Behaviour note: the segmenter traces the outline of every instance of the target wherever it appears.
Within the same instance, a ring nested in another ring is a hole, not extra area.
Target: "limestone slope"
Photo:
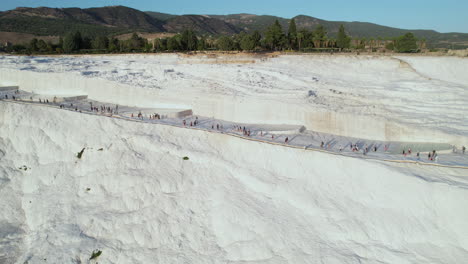
[[[0,260],[4,263],[37,263],[47,259],[47,263],[84,263],[95,249],[103,250],[98,263],[319,263],[460,263],[468,258],[468,213],[465,209],[468,198],[466,171],[429,167],[400,166],[252,142],[225,135],[159,125],[145,124],[89,115],[45,107],[0,102],[0,166],[1,170],[0,195],[9,199],[1,201],[0,230]],[[81,159],[75,155],[85,147]]]

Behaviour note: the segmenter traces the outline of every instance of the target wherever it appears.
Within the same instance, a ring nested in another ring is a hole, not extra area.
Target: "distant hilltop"
[[[24,41],[27,35],[55,37],[63,36],[69,31],[79,31],[86,35],[103,35],[114,36],[134,32],[159,33],[179,33],[186,29],[190,29],[201,35],[211,36],[232,35],[242,32],[251,33],[256,30],[263,32],[277,20],[285,31],[291,19],[273,16],[248,14],[214,15],[175,15],[157,12],[144,12],[124,6],[109,6],[96,8],[57,8],[41,7],[35,8],[21,7],[11,10],[0,12],[0,32],[5,38],[0,37],[0,42],[10,41],[17,42]],[[397,37],[411,32],[419,39],[425,39],[429,48],[440,48],[461,49],[468,48],[468,33],[442,33],[432,30],[411,30],[394,28],[365,22],[328,21],[304,15],[299,15],[294,18],[298,29],[314,30],[318,25],[322,25],[326,30],[329,37],[336,38],[340,25],[344,25],[347,34],[354,39],[385,39]],[[2,34],[7,31],[10,34]]]

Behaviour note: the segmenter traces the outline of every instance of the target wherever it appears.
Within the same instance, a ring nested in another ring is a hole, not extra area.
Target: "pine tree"
[[[170,51],[175,51],[180,50],[179,38],[181,38],[177,35],[174,36],[168,39],[167,44],[167,50]]]
[[[299,50],[302,50],[306,48],[312,48],[313,46],[313,34],[306,29],[302,29],[297,33],[297,37],[298,45]]]
[[[346,49],[350,47],[350,41],[351,39],[346,35],[345,30],[343,25],[340,25],[339,32],[338,30],[337,43],[337,47],[341,49]]]
[[[313,39],[314,41],[314,45],[317,49],[318,48],[322,47],[327,38],[327,33],[325,29],[322,25],[319,24],[316,28],[313,35],[314,35]]]
[[[415,37],[412,33],[406,33],[406,34],[402,36],[397,39],[395,47],[398,52],[408,53],[411,52],[417,52],[418,50],[417,45],[417,41]]]
[[[81,41],[81,34],[79,31],[75,31],[77,32],[67,34],[64,39],[63,42],[63,48],[64,52],[69,53],[77,51],[80,49]]]
[[[37,49],[41,52],[46,52],[48,49],[47,44],[44,40],[40,39],[39,41],[38,39],[37,45]]]
[[[60,35],[59,39],[58,48],[63,49],[63,39]]]
[[[108,47],[109,43],[109,39],[105,36],[96,36],[91,42],[91,47],[94,49],[106,49]]]
[[[200,40],[199,39],[197,49],[200,50],[206,50],[207,47],[206,38],[205,36],[202,36]]]
[[[257,30],[255,30],[252,34],[252,39],[254,43],[255,48],[257,48],[257,47],[261,46],[261,41],[262,37],[259,31]]]
[[[196,50],[198,46],[198,39],[196,35],[193,31],[194,30],[190,30],[186,29],[188,30],[184,30],[181,36],[180,42],[182,51],[183,50],[190,51]]]
[[[294,17],[290,22],[289,24],[288,35],[288,40],[289,48],[292,49],[296,49],[297,47],[297,30],[296,25]]]
[[[256,46],[255,47],[255,42],[252,35],[246,34],[244,34],[240,42],[240,48],[245,51],[250,51],[254,50]]]
[[[219,50],[230,51],[235,49],[235,44],[233,40],[229,37],[227,36],[221,36],[217,41],[217,45]]]
[[[90,49],[92,48],[91,43],[92,41],[90,37],[86,36],[84,37],[82,37],[81,40],[80,45],[80,49]]]
[[[301,50],[302,46],[302,43],[304,39],[304,34],[302,32],[298,32],[297,35],[298,50]]]
[[[29,46],[30,51],[34,52],[38,51],[38,39],[34,38],[30,41]]]
[[[282,30],[282,28],[278,20],[276,20],[273,25],[270,26],[265,33],[265,42],[268,47],[272,50],[278,50],[282,49],[286,41],[286,38]]]
[[[154,41],[154,50],[160,52],[167,50],[167,39],[162,39],[156,38]]]
[[[119,51],[119,40],[115,38],[111,38],[113,39],[109,40],[108,47],[107,47],[109,52],[115,52]]]
[[[128,51],[138,51],[142,50],[145,46],[146,42],[146,40],[139,36],[138,35],[137,33],[133,33],[130,39],[126,41],[126,47]]]

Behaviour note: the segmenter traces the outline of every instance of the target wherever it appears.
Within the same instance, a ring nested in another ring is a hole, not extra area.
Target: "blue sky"
[[[370,22],[388,26],[409,29],[432,29],[442,32],[463,32],[468,33],[468,0],[392,0],[388,1],[370,0],[334,0],[330,1],[324,0],[319,1],[313,0],[272,0],[268,1],[260,0],[232,0],[228,1],[214,0],[167,0],[163,1],[149,0],[0,0],[0,10],[7,10],[22,6],[35,7],[39,6],[58,7],[79,7],[83,8],[112,5],[124,5],[144,11],[155,11],[174,14],[229,14],[238,13],[267,14],[290,18],[300,14],[308,15],[327,20],[340,21],[355,21]]]

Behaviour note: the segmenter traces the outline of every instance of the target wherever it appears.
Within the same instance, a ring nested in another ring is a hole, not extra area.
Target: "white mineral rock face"
[[[193,109],[196,114],[237,122],[302,125],[314,131],[378,140],[436,142],[468,145],[468,106],[468,81],[465,73],[468,66],[468,58],[408,56],[378,56],[324,55],[306,56],[292,55],[266,59],[222,56],[215,59],[201,56],[191,57],[172,55],[123,55],[121,56],[45,57],[0,57],[0,84],[7,85],[13,84],[20,85],[21,89],[41,93],[53,93],[87,94],[93,99],[107,102],[144,107],[168,107]]]
[[[133,122],[40,106],[0,101],[0,263],[87,263],[93,250],[102,250],[98,263],[428,263],[464,263],[468,257],[468,181],[466,169],[383,162],[290,148],[245,140],[221,134],[161,125]],[[179,64],[177,56],[97,56],[41,58],[1,57],[0,85],[13,85],[18,81],[28,89],[75,94],[86,92],[93,98],[132,104],[171,104],[175,106],[189,106],[205,113],[221,110],[219,116],[240,119],[275,121],[275,116],[297,122],[307,120],[301,110],[357,115],[355,122],[376,116],[400,124],[424,128],[454,140],[463,140],[468,130],[466,101],[468,88],[462,71],[433,71],[416,57],[373,57],[285,56],[250,64],[185,64]],[[351,125],[316,126],[323,130],[341,126],[342,132],[353,131]],[[449,67],[466,63],[463,59],[454,64],[447,58],[436,58]],[[246,109],[238,110],[235,102],[259,102],[240,105]],[[308,90],[315,90],[317,97],[308,97]],[[82,158],[76,155],[84,148]],[[420,133],[427,138],[429,132]],[[283,107],[289,111],[278,112]]]
[[[95,248],[103,251],[98,263],[316,263],[322,261],[326,263],[461,263],[468,258],[468,212],[465,208],[468,198],[466,170],[449,169],[409,165],[398,166],[253,142],[220,134],[98,117],[50,108],[0,102],[0,127],[2,156],[0,160],[1,176],[0,256],[3,263],[40,263],[45,259],[50,263],[85,263]],[[78,159],[75,154],[85,147],[82,158]],[[28,167],[26,171],[17,168]]]

